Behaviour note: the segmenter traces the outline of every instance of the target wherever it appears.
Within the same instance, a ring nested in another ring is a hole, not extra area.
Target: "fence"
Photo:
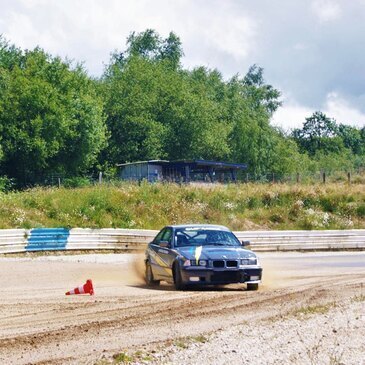
[[[28,230],[20,229],[0,230],[0,254],[25,252],[40,251],[73,250],[143,250],[157,233],[157,231],[149,230],[103,229],[83,229],[43,228]],[[356,230],[336,231],[248,231],[234,232],[240,240],[250,240],[253,251],[279,251],[302,250],[329,250],[352,249],[365,250],[365,230]]]

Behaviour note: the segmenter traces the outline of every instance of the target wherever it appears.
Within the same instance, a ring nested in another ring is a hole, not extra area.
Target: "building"
[[[215,161],[197,160],[179,160],[175,161],[157,160],[151,160],[147,161],[143,161],[120,164],[116,165],[121,168],[119,177],[123,180],[139,181],[146,180],[150,182],[162,181],[181,182],[199,181],[212,182],[225,182],[237,180],[237,172],[242,171],[247,169],[247,164],[241,164]]]

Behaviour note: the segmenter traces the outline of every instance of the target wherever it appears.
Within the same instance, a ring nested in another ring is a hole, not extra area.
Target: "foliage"
[[[328,118],[323,112],[315,112],[311,117],[307,118],[302,129],[296,129],[292,131],[292,138],[297,144],[302,153],[307,153],[313,160],[316,164],[318,169],[329,172],[339,170],[350,171],[355,168],[364,167],[365,149],[365,139],[362,130],[349,126],[341,124],[338,125],[335,120]]]
[[[221,160],[248,164],[248,173],[259,175],[313,172],[319,169],[330,172],[340,169],[351,170],[365,168],[365,127],[361,129],[340,124],[319,111],[307,118],[302,128],[294,129],[290,135],[271,125],[272,114],[281,106],[280,91],[265,81],[263,68],[253,64],[243,77],[236,75],[226,80],[219,71],[200,66],[185,70],[182,65],[183,48],[179,38],[173,31],[164,39],[152,28],[140,33],[132,32],[127,39],[125,50],[114,52],[100,80],[91,78],[81,65],[49,55],[39,48],[23,51],[0,37],[0,176],[7,176],[21,188],[44,182],[46,175],[76,176],[69,186],[79,186],[80,177],[102,170],[107,177],[115,173],[117,163],[154,159],[194,159]]]
[[[62,185],[67,188],[76,188],[88,186],[91,184],[89,179],[82,177],[75,177],[71,178],[67,178],[62,181]]]
[[[0,40],[0,73],[1,77],[0,90],[1,94],[0,103],[0,127],[1,133],[2,159],[1,172],[17,179],[19,183],[33,183],[37,181],[37,177],[49,172],[58,172],[75,174],[84,172],[93,165],[100,150],[105,144],[105,131],[102,101],[97,95],[93,82],[79,65],[72,69],[70,62],[65,62],[57,57],[51,57],[39,48],[23,52]]]
[[[5,193],[10,192],[14,187],[14,183],[13,179],[11,179],[6,176],[2,176],[1,178],[0,176],[0,192]]]
[[[235,230],[296,229],[340,229],[365,228],[365,193],[362,185],[350,185],[346,183],[306,185],[272,184],[237,184],[229,185],[181,186],[174,184],[153,184],[143,183],[139,185],[121,183],[115,186],[101,185],[78,188],[36,188],[20,192],[0,193],[0,228],[69,227],[102,228],[121,228],[158,229],[167,224],[192,223],[212,223],[226,225]]]

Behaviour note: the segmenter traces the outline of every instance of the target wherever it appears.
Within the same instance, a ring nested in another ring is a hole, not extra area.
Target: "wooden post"
[[[296,183],[298,184],[300,181],[300,175],[298,172],[296,175]]]
[[[99,184],[103,183],[102,182],[102,172],[99,172]]]
[[[347,175],[349,185],[350,183],[351,185],[351,172],[348,172]]]
[[[325,185],[326,182],[326,174],[323,170],[322,175],[322,180]]]
[[[61,180],[59,176],[58,178],[58,188],[62,187],[61,186]]]

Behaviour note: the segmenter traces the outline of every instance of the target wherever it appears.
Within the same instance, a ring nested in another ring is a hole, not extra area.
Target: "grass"
[[[359,295],[357,295],[352,298],[353,301],[356,302],[364,302],[365,300],[365,295],[361,294]]]
[[[94,364],[97,365],[125,365],[135,363],[147,363],[153,360],[153,358],[149,355],[141,351],[137,351],[131,354],[128,354],[125,352],[118,353],[113,355],[111,359],[107,359],[105,358],[101,359]]]
[[[309,185],[271,184],[193,185],[161,184],[133,184],[121,183],[114,186],[110,185],[92,186],[77,188],[36,188],[20,192],[0,193],[0,229],[13,228],[61,227],[122,228],[158,229],[167,224],[188,223],[213,223],[227,225],[233,230],[286,229],[340,229],[365,228],[365,192],[364,185],[349,185],[345,183]]]
[[[323,305],[319,304],[319,305],[308,306],[299,308],[299,309],[294,312],[294,316],[299,317],[312,315],[321,314],[326,314],[332,308],[336,307],[338,305],[334,302],[332,303],[327,303]]]
[[[175,346],[180,348],[183,349],[187,349],[189,346],[189,344],[196,343],[204,343],[208,342],[208,338],[206,336],[202,335],[197,335],[199,336],[192,336],[180,337],[175,340],[174,343]]]

